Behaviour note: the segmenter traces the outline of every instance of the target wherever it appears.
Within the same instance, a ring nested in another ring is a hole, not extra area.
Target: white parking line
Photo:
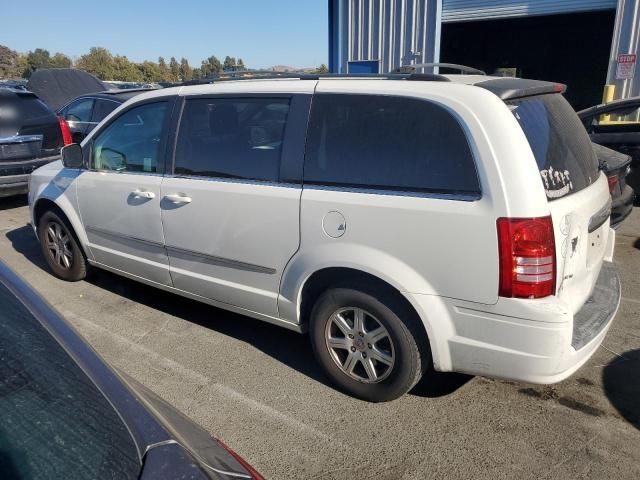
[[[204,385],[211,382],[210,378],[184,366],[177,362],[167,358],[127,338],[112,332],[86,318],[75,314],[69,311],[64,311],[62,315],[68,319],[73,319],[82,325],[82,329],[92,330],[101,336],[109,338],[113,341],[140,355],[147,361],[149,366],[154,369],[167,374],[167,370],[171,371],[178,375],[183,379],[192,383]]]
[[[243,403],[250,408],[257,410],[261,413],[266,415],[272,418],[278,422],[282,422],[292,428],[321,438],[327,441],[335,442],[336,440],[327,434],[317,429],[291,417],[273,408],[259,402],[223,384],[217,383],[211,386],[218,390],[235,401]]]
[[[243,403],[251,409],[269,417],[277,422],[285,424],[294,429],[320,438],[326,441],[330,441],[335,444],[337,440],[323,432],[283,413],[267,405],[261,403],[223,384],[217,383],[212,383],[212,379],[184,366],[176,361],[167,358],[141,345],[130,339],[114,333],[84,317],[75,314],[69,311],[63,311],[63,316],[81,325],[81,329],[108,338],[117,343],[124,346],[140,358],[145,360],[145,364],[150,368],[169,375],[174,374],[182,379],[202,386],[209,385],[233,401]]]
[[[624,297],[621,297],[622,300],[626,302],[637,304],[640,304],[640,300],[633,299]]]

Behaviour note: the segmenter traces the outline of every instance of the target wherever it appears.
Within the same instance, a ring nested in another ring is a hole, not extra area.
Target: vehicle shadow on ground
[[[637,239],[636,239],[633,245],[634,247],[635,248],[640,250],[640,238],[639,238]]]
[[[633,350],[624,353],[608,364],[603,371],[603,386],[608,399],[617,410],[621,416],[638,429],[640,429],[640,350]]]
[[[28,199],[27,195],[18,195],[4,198],[0,198],[0,210],[7,210],[15,208],[27,206],[28,204]]]
[[[44,271],[50,274],[45,260],[40,250],[40,245],[30,225],[25,225],[22,227],[16,228],[6,233],[6,237],[10,240],[15,251],[21,254],[32,263]]]
[[[313,355],[308,337],[265,322],[217,308],[167,292],[160,294],[158,289],[99,269],[92,269],[87,282],[132,301],[215,331],[252,345],[266,354],[290,367],[327,386],[334,388],[319,367]],[[441,373],[429,370],[410,393],[417,396],[432,398],[445,396],[453,393],[469,381],[472,377],[465,375],[449,373]],[[16,251],[48,274],[50,273],[41,253],[39,244],[29,224],[6,233]]]

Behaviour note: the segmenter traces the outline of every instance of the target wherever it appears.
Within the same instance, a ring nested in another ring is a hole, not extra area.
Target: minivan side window
[[[91,159],[91,167],[95,169],[120,172],[138,172],[153,173],[157,172],[161,154],[160,147],[160,142],[167,110],[167,102],[160,102],[146,104],[130,109],[115,119],[100,133],[96,137],[93,143]]]
[[[290,100],[286,98],[199,98],[186,100],[180,124],[176,148],[174,174],[180,175],[270,181],[275,182],[279,181],[280,163],[286,126],[289,112]]]
[[[399,191],[479,195],[480,188],[473,156],[464,131],[452,114],[443,107],[431,102],[413,98],[376,95],[315,94],[312,104],[312,110],[308,133],[304,172],[304,184],[313,184]]]

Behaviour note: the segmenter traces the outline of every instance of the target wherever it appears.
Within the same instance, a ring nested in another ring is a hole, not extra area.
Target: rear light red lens
[[[263,476],[258,472],[245,460],[238,454],[229,447],[223,442],[217,438],[218,443],[230,454],[237,460],[250,475],[252,480],[265,480]]]
[[[614,176],[609,176],[607,177],[610,193],[613,193],[614,190],[618,184],[619,180],[618,176],[616,175],[612,175]]]
[[[500,272],[499,283],[499,295],[503,297],[528,298],[539,298],[555,294],[556,265],[555,243],[551,216],[538,218],[499,218],[497,222]]]
[[[60,128],[63,140],[63,145],[65,146],[73,143],[72,136],[70,129],[66,121],[63,117],[59,116],[58,121]]]

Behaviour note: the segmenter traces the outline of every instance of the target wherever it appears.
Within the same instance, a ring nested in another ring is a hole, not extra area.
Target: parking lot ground
[[[21,275],[66,317],[107,361],[144,384],[236,450],[268,478],[360,478],[395,479],[462,478],[485,479],[640,479],[640,250],[640,208],[636,209],[617,233],[615,260],[621,273],[623,298],[615,323],[593,358],[568,380],[553,386],[538,386],[453,374],[429,374],[411,393],[389,404],[369,404],[343,395],[330,387],[313,360],[308,338],[268,324],[191,301],[105,272],[94,272],[88,281],[66,283],[56,279],[47,271],[29,222],[25,198],[0,199],[0,258]]]

